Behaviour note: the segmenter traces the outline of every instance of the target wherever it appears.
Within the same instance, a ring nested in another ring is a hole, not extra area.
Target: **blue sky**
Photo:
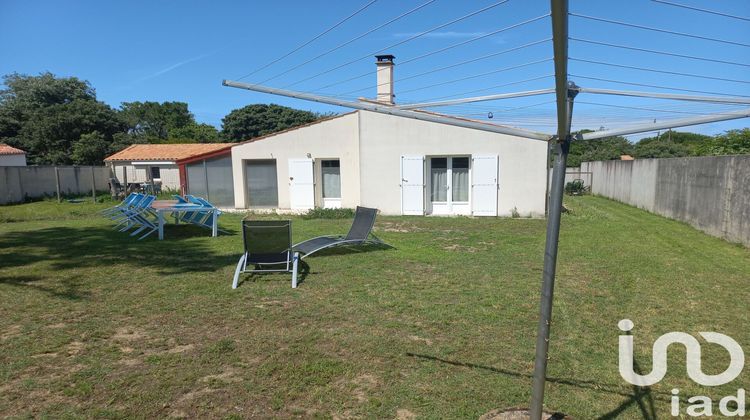
[[[116,107],[127,101],[186,101],[199,121],[221,126],[221,118],[233,109],[252,103],[274,103],[322,112],[342,112],[340,108],[222,87],[221,79],[237,79],[282,56],[366,4],[371,0],[343,1],[127,1],[0,1],[0,74],[15,72],[33,74],[48,71],[60,76],[75,76],[92,82],[100,99]],[[396,55],[396,101],[402,103],[465,95],[469,96],[553,87],[551,53],[549,17],[416,60],[411,59],[548,13],[549,2],[545,0],[510,0],[484,12],[384,51]],[[437,0],[373,33],[286,74],[272,78],[428,1],[377,0],[358,15],[290,56],[242,80],[255,83],[270,79],[268,85],[312,92],[360,74],[365,76],[321,90],[327,94],[374,97],[375,79],[372,54],[419,33],[498,2],[494,0],[470,1]],[[646,0],[614,1],[572,0],[571,12],[750,44],[750,22],[688,10]],[[750,64],[750,48],[682,37],[571,17],[571,37]],[[638,121],[672,118],[742,108],[659,100],[581,95],[575,110],[574,128],[614,127]],[[750,68],[626,50],[570,40],[570,57],[575,58],[750,82]],[[571,60],[570,75],[750,96],[750,83],[731,82],[626,69]],[[554,132],[553,96],[543,96],[435,109],[449,113],[483,119],[492,111],[492,121]],[[750,0],[704,1],[669,0],[750,18]],[[670,90],[626,85],[571,76],[580,86],[666,92]],[[748,119],[710,124],[688,130],[712,134],[731,128],[750,126]],[[300,83],[295,83],[365,55],[355,63]],[[439,69],[496,53],[500,54],[443,70]],[[533,45],[506,53],[500,52],[539,41]],[[620,106],[650,108],[641,111]]]

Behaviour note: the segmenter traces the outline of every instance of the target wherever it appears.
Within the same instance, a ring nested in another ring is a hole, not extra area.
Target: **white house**
[[[26,166],[26,152],[3,143],[0,143],[0,166]]]
[[[266,208],[301,211],[315,207],[354,207],[358,205],[379,208],[383,214],[402,215],[447,215],[508,216],[516,213],[526,216],[544,216],[546,203],[548,144],[544,141],[536,141],[477,129],[359,110],[233,145],[231,152],[235,208]],[[393,55],[376,56],[377,102],[393,106]]]
[[[543,216],[545,211],[547,143],[467,128],[365,111],[356,111],[238,144],[231,148],[235,208],[272,208],[286,210],[303,210],[315,207],[354,207],[358,205],[379,208],[383,214],[404,215],[449,215],[508,216],[516,212],[525,216]]]

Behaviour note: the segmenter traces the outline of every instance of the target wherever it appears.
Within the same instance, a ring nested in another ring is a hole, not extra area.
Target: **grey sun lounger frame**
[[[244,273],[285,272],[292,272],[292,288],[297,288],[297,274],[299,254],[292,250],[291,227],[291,220],[251,220],[243,219],[242,228],[244,251],[236,267],[231,288],[236,289],[238,285],[240,275]],[[248,264],[256,267],[254,269],[247,270]]]
[[[292,247],[293,251],[298,253],[304,258],[324,249],[340,246],[351,246],[376,245],[388,247],[393,247],[382,241],[371,232],[374,225],[378,209],[357,206],[355,216],[351,228],[346,236],[340,236],[332,235],[316,237],[296,244]]]

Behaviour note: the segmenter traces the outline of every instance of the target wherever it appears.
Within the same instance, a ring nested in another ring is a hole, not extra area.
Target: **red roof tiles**
[[[4,143],[0,143],[0,155],[18,155],[23,154],[25,156],[26,152],[20,149],[15,148]]]
[[[123,150],[107,157],[104,161],[175,161],[189,158],[230,148],[235,144],[232,143],[195,143],[191,144],[134,144]]]

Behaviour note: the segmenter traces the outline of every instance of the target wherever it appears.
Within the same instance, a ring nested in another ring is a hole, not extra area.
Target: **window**
[[[431,168],[430,171],[430,182],[431,202],[444,203],[469,202],[469,157],[436,157],[430,159]]]
[[[467,202],[469,199],[469,157],[455,157],[451,159],[452,161],[452,202]]]
[[[157,179],[161,179],[160,174],[160,169],[159,167],[152,166],[150,169],[151,179],[153,180]]]
[[[246,162],[246,183],[248,190],[248,202],[250,207],[269,207],[274,208],[278,206],[278,190],[276,160],[250,160]]]
[[[341,198],[340,160],[336,159],[337,160],[322,160],[321,163],[322,185],[322,194],[323,198]]]
[[[447,202],[448,180],[447,173],[448,163],[448,158],[431,158],[431,202]]]

